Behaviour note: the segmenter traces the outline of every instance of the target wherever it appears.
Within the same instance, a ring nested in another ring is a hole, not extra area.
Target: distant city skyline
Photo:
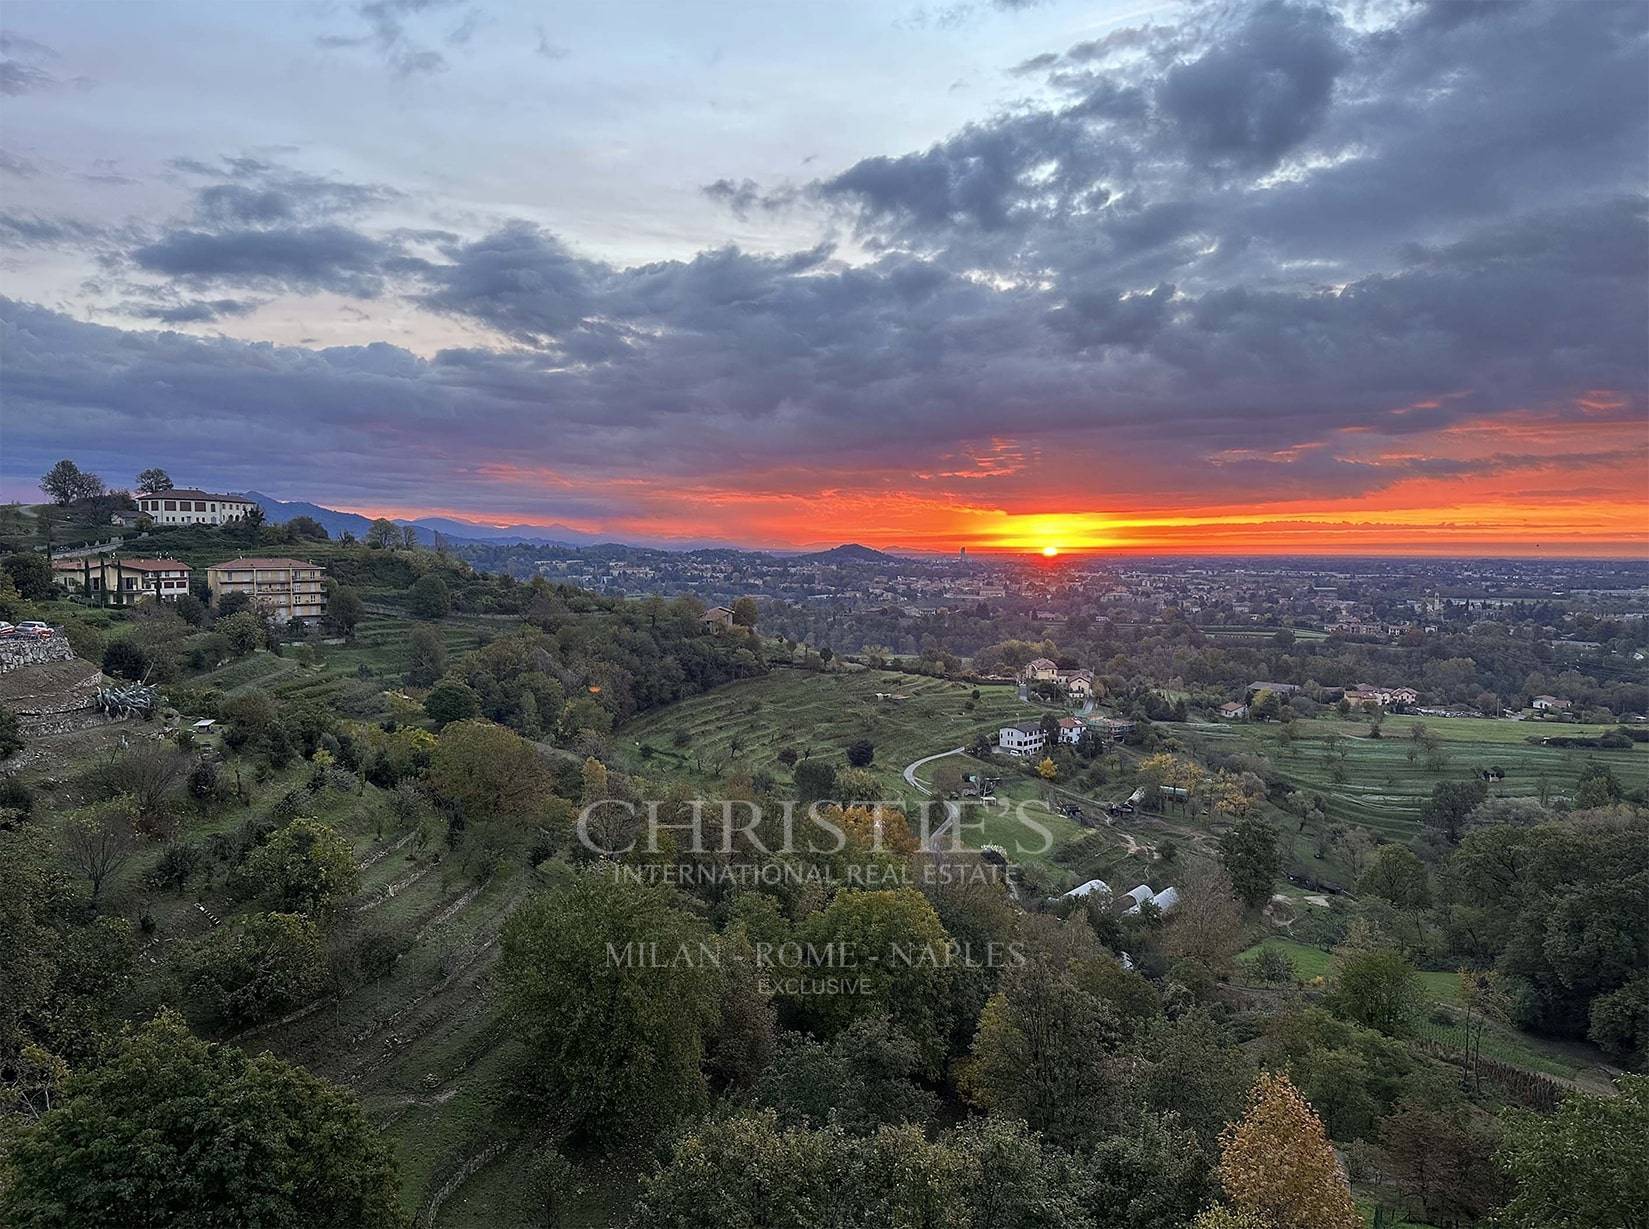
[[[449,0],[370,0],[343,4],[8,4],[0,14],[0,237],[7,249],[0,313],[0,497],[36,501],[38,476],[65,455],[120,487],[153,464],[190,486],[267,494],[365,514],[552,526],[623,540],[784,547],[840,542],[935,551],[1644,556],[1649,553],[1649,7],[1635,2],[1564,5],[988,2],[812,5],[614,4],[560,11]]]

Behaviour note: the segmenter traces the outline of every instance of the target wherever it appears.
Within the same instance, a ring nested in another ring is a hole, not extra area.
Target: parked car
[[[49,638],[54,635],[54,629],[48,624],[38,621],[23,621],[16,626],[16,635],[40,638]]]
[[[0,621],[0,638],[7,638],[15,636],[16,632],[16,628],[12,623],[5,621]]]

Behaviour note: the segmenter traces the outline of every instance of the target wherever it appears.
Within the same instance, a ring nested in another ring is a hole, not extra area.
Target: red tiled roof
[[[133,558],[127,559],[111,560],[111,566],[117,561],[122,568],[144,571],[158,571],[189,570],[188,565],[181,560],[162,558]]]
[[[256,502],[243,496],[207,492],[196,489],[179,488],[150,493],[140,493],[136,497],[139,501],[153,499],[185,499],[252,504]]]
[[[243,557],[211,565],[209,570],[256,570],[301,568],[306,569],[319,568],[317,564],[285,557]]]

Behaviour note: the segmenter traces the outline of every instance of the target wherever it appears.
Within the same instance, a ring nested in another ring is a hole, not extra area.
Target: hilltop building
[[[183,525],[190,524],[221,525],[244,519],[257,506],[255,501],[240,496],[212,493],[194,489],[174,489],[135,496],[140,512],[158,525]]]

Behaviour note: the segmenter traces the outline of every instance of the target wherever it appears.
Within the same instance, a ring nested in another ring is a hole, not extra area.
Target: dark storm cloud
[[[1166,119],[1180,131],[1187,146],[1200,158],[1232,161],[1241,166],[1269,168],[1314,132],[1326,113],[1336,78],[1349,60],[1338,18],[1322,10],[1269,2],[1258,7],[1230,38],[1193,61],[1175,66],[1165,76],[1156,97]]]
[[[386,271],[397,255],[393,245],[343,227],[322,225],[242,229],[213,232],[178,228],[130,253],[137,267],[191,285],[221,284],[301,291],[328,290],[364,298],[376,297],[382,290]]]

